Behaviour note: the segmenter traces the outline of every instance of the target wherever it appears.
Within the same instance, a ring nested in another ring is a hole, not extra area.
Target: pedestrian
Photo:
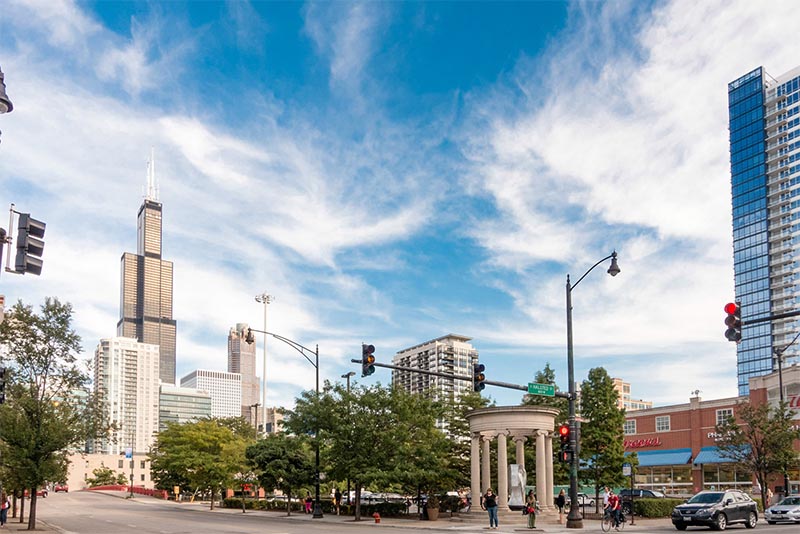
[[[496,530],[499,526],[498,519],[498,505],[496,496],[491,488],[487,488],[486,492],[482,497],[481,504],[482,508],[488,512],[489,517],[490,529]]]
[[[338,487],[336,487],[334,493],[334,504],[336,511],[336,515],[340,515],[340,510],[342,495]]]
[[[772,503],[773,495],[773,491],[772,493],[771,489],[767,488],[766,494],[767,502],[767,507],[771,505]]]
[[[528,529],[535,529],[536,516],[539,512],[539,505],[536,496],[532,490],[530,490],[527,495],[525,504],[527,512],[528,520]]]
[[[305,512],[303,513],[309,514],[311,513],[313,500],[311,496],[310,492],[307,492],[307,495],[304,502],[305,504]]]
[[[0,493],[0,527],[4,528],[7,521],[8,511],[11,505],[10,499],[9,498],[5,491]]]
[[[604,489],[603,498],[603,505],[604,513],[608,506],[608,502],[610,491],[609,487],[605,485]]]
[[[555,504],[559,510],[559,524],[563,523],[564,508],[566,504],[566,498],[564,489],[562,488],[559,493],[555,500]]]

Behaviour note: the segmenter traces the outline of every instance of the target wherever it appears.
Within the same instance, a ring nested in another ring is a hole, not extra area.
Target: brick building
[[[756,405],[768,402],[776,406],[779,402],[779,379],[778,372],[750,378],[748,395],[715,400],[703,401],[697,393],[684,404],[628,412],[625,417],[625,452],[636,452],[639,459],[639,467],[636,478],[637,487],[657,490],[676,495],[689,495],[705,489],[738,488],[751,491],[755,482],[753,475],[720,456],[717,444],[716,425],[731,415],[736,416],[739,403],[748,400]],[[800,426],[800,366],[794,365],[783,370],[784,397],[794,412],[794,418]],[[800,459],[787,473],[793,493],[800,493]],[[776,495],[783,492],[783,478],[777,475],[768,485]],[[800,441],[795,441],[795,449],[800,453]]]

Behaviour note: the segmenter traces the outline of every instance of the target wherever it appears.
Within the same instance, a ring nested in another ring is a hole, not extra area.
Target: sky
[[[119,316],[120,256],[136,250],[136,216],[145,192],[147,163],[152,147],[163,212],[163,258],[173,262],[178,379],[196,369],[226,370],[228,330],[239,322],[263,328],[265,307],[253,298],[264,291],[275,297],[267,309],[267,329],[320,352],[320,379],[335,381],[352,369],[359,384],[390,383],[386,368],[362,380],[358,363],[361,342],[375,344],[378,363],[389,363],[396,351],[452,333],[471,337],[489,379],[526,385],[549,362],[561,390],[567,390],[565,283],[568,273],[574,282],[601,259],[617,251],[621,274],[611,278],[604,261],[572,290],[576,380],[598,366],[632,384],[632,397],[666,405],[686,402],[696,389],[704,400],[737,396],[735,345],[724,340],[723,305],[734,297],[726,84],[760,65],[776,77],[800,64],[799,4],[795,1],[427,2],[164,2],[5,0],[0,15],[0,65],[14,110],[0,117],[0,201],[47,223],[42,276],[1,273],[0,289],[9,305],[19,300],[38,307],[49,295],[71,303],[86,358],[91,358],[100,338],[114,337]],[[314,388],[314,368],[290,347],[268,341],[267,392],[269,405],[291,406],[300,391]],[[520,392],[490,386],[484,392],[499,404],[519,404]]]

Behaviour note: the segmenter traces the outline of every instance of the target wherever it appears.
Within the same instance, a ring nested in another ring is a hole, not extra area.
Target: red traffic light
[[[738,311],[739,307],[736,303],[728,303],[724,306],[724,310],[727,314],[732,315],[734,314]]]
[[[560,436],[565,436],[569,435],[569,426],[567,425],[563,425],[559,427],[559,432]]]

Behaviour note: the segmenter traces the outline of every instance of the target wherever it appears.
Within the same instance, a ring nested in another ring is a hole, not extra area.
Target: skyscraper
[[[137,254],[123,253],[121,260],[120,317],[117,327],[117,335],[136,339],[141,342],[158,345],[160,349],[160,378],[164,383],[175,384],[176,340],[176,322],[173,318],[173,263],[162,259],[162,205],[158,200],[155,182],[154,161],[151,153],[148,169],[147,194],[138,212],[137,227]]]
[[[800,138],[800,66],[774,79],[759,67],[728,84],[734,264],[736,301],[740,302],[743,322],[766,319],[743,327],[742,339],[737,348],[737,370],[739,395],[748,395],[750,377],[770,373],[773,368],[773,349],[782,349],[791,342],[800,327],[797,317],[777,319],[773,317],[795,310],[800,300],[799,272],[800,264]],[[799,349],[796,344],[786,351],[787,356],[796,357]]]
[[[211,416],[221,418],[240,417],[242,401],[241,374],[198,369],[181,378],[180,386],[186,388],[193,388],[208,392],[211,396]]]
[[[235,328],[229,329],[228,344],[228,372],[241,374],[242,402],[242,416],[252,424],[255,416],[253,408],[259,401],[260,386],[258,377],[256,373],[256,344],[245,342],[248,330],[248,324],[238,323]]]

